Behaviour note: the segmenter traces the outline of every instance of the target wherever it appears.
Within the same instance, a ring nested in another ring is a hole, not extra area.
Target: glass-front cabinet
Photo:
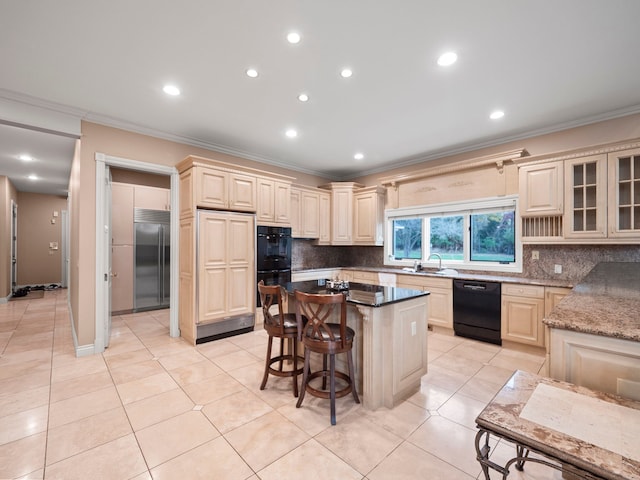
[[[565,222],[566,228],[565,237],[574,239],[585,238],[602,238],[607,236],[607,156],[603,154],[586,157],[582,157],[565,161]]]
[[[609,237],[637,237],[640,233],[640,149],[633,149],[608,154],[609,174]]]

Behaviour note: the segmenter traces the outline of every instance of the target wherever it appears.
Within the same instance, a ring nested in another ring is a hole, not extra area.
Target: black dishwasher
[[[458,280],[453,280],[453,317],[454,331],[456,335],[496,344],[501,346],[501,284],[497,282],[489,282]]]

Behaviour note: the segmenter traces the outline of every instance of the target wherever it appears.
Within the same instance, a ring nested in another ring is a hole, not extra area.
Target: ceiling
[[[565,0],[545,3],[537,0],[485,0],[374,2],[367,0],[181,0],[113,0],[108,2],[26,0],[3,3],[0,19],[0,97],[26,105],[58,110],[82,119],[161,137],[337,180],[341,180],[534,135],[640,112],[640,64],[638,60],[640,4],[637,0]],[[0,174],[8,174],[19,190],[35,191],[47,182],[27,182],[23,179],[36,165],[17,162],[17,155],[29,150],[44,168],[36,174],[58,179],[55,190],[66,189],[74,139],[0,124]],[[456,51],[459,60],[448,68],[435,62],[446,51]],[[166,83],[178,86],[182,93],[172,98],[161,91]],[[286,35],[293,30],[302,35],[299,44],[288,44]],[[503,119],[491,120],[489,114],[497,109],[505,111]],[[339,76],[345,66],[354,71],[350,79]],[[259,71],[256,79],[244,74],[249,67]],[[284,135],[290,127],[298,130],[295,139]],[[302,91],[310,96],[306,103],[296,99]],[[43,169],[60,163],[57,174]],[[353,158],[358,151],[365,156],[360,161]]]

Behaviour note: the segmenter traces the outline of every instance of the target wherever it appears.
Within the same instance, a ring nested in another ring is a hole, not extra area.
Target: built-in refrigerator
[[[168,308],[170,303],[170,211],[153,210],[136,208],[134,212],[134,311]]]

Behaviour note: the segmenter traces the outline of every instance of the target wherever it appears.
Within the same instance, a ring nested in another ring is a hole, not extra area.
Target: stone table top
[[[570,464],[602,478],[620,480],[639,480],[640,474],[640,402],[591,390],[586,388],[517,370],[475,420],[478,426],[528,447],[560,462]]]
[[[543,321],[549,327],[571,330],[598,335],[640,341],[640,263],[628,262],[607,262],[599,264],[565,297],[561,301]]]

